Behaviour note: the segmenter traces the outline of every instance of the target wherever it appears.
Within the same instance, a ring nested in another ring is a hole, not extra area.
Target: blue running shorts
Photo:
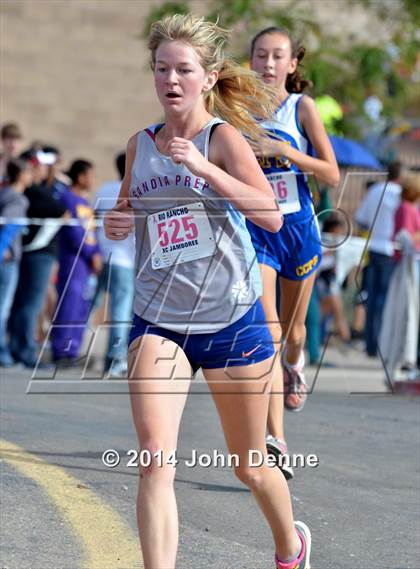
[[[251,365],[272,357],[274,353],[273,341],[267,325],[265,315],[259,299],[239,320],[217,332],[205,334],[183,334],[162,328],[147,321],[135,314],[129,337],[129,345],[138,337],[149,334],[160,336],[173,341],[183,349],[195,373],[199,368],[210,369]]]
[[[306,280],[319,266],[322,256],[321,238],[316,216],[312,215],[310,218],[292,223],[285,223],[278,233],[270,233],[254,224],[247,224],[250,231],[258,262],[273,267],[281,277],[291,280]]]

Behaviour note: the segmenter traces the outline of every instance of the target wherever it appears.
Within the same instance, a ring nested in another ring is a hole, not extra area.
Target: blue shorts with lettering
[[[251,365],[272,357],[274,353],[273,341],[267,325],[265,315],[259,299],[238,321],[216,332],[200,334],[183,334],[162,328],[147,321],[135,314],[133,320],[133,324],[129,338],[129,346],[136,338],[149,334],[156,335],[171,340],[183,349],[190,363],[194,373],[200,368],[209,369]]]
[[[278,233],[271,233],[249,222],[247,224],[257,256],[258,262],[269,266],[276,270],[281,277],[291,280],[304,280],[314,273],[319,265],[322,257],[321,237],[316,216],[311,214],[311,217],[292,223],[285,223]]]

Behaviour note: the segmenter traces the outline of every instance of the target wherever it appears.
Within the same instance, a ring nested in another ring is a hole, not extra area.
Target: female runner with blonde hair
[[[250,147],[237,128],[256,140],[262,133],[252,116],[268,117],[273,111],[272,94],[253,73],[224,59],[223,48],[228,34],[215,24],[193,16],[175,15],[154,23],[151,28],[149,42],[157,96],[163,108],[165,122],[140,131],[130,138],[127,148],[127,172],[123,182],[118,206],[105,217],[105,231],[110,239],[124,239],[133,228],[132,206],[135,216],[137,270],[133,325],[129,345],[129,384],[133,417],[141,450],[150,452],[151,466],[141,466],[137,507],[140,539],[145,569],[170,569],[175,567],[178,542],[178,518],[174,484],[178,431],[193,371],[201,367],[217,407],[229,452],[240,456],[235,472],[239,479],[250,488],[270,526],[275,544],[277,568],[308,569],[311,533],[303,523],[294,523],[289,490],[280,471],[265,464],[254,468],[249,461],[249,449],[260,451],[266,458],[265,435],[271,376],[278,372],[272,341],[259,300],[261,281],[245,218],[271,232],[278,231],[283,221],[271,189]]]

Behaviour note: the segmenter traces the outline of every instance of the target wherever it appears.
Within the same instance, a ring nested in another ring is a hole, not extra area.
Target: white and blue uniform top
[[[302,280],[309,277],[317,269],[322,255],[322,251],[318,224],[315,215],[311,192],[308,185],[306,175],[293,163],[290,168],[285,166],[281,155],[272,157],[258,157],[258,161],[273,189],[284,216],[283,227],[276,233],[271,233],[247,220],[247,226],[250,233],[259,263],[271,266],[282,277],[293,280]],[[261,123],[268,133],[280,138],[302,153],[311,154],[312,147],[299,122],[298,114],[299,106],[303,95],[293,93],[278,107],[272,119]]]
[[[281,156],[276,157],[258,157],[259,162],[267,178],[270,182],[282,208],[285,224],[304,220],[312,216],[314,212],[311,193],[305,176],[295,164],[288,168],[284,166]],[[300,124],[298,116],[299,105],[303,95],[291,93],[277,109],[272,120],[263,121],[261,125],[264,129],[280,138],[302,153],[311,154],[311,144]]]
[[[138,133],[136,152],[132,168],[129,196],[135,215],[136,243],[136,272],[134,313],[150,323],[184,334],[212,333],[221,330],[240,319],[263,293],[258,264],[243,214],[211,188],[205,180],[195,175],[183,164],[177,164],[168,156],[161,153],[156,146],[155,135],[162,125],[154,125]],[[212,130],[224,121],[214,117],[191,141],[207,159]]]

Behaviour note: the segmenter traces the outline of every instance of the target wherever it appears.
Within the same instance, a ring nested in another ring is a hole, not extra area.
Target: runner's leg
[[[260,269],[263,282],[263,293],[261,301],[269,328],[278,357],[281,347],[282,330],[276,306],[276,287],[277,273],[275,269],[270,266],[264,264],[260,264]],[[278,373],[273,378],[271,394],[269,405],[268,418],[267,425],[268,431],[271,435],[284,441],[285,440],[283,422],[284,407],[283,400],[283,393],[284,389],[282,368],[278,365]]]
[[[269,524],[272,531],[278,557],[284,559],[296,556],[300,550],[300,543],[294,527],[290,494],[284,477],[278,468],[272,468],[266,465],[255,467],[249,465],[249,449],[257,450],[266,458],[265,432],[271,385],[271,377],[275,377],[279,373],[280,361],[275,356],[259,363],[247,366],[229,367],[225,369],[204,369],[203,371],[218,410],[229,453],[239,454],[239,465],[234,469],[237,477],[250,488]]]
[[[305,321],[310,299],[316,276],[314,273],[306,279],[302,281],[281,278],[281,296],[280,321],[284,331],[285,343],[285,356],[288,363],[292,365],[297,364],[304,348],[306,337]]]
[[[163,458],[163,466],[158,466],[158,460],[154,459],[148,468],[141,466],[139,470],[139,487],[137,503],[137,517],[145,569],[155,569],[160,568],[175,569],[178,540],[178,514],[173,484],[176,470],[174,465],[164,463],[170,452],[176,450],[179,427],[190,384],[191,367],[182,349],[172,341],[153,335],[145,335],[133,341],[129,348],[129,386],[133,418],[141,450],[153,453],[161,451]],[[172,353],[173,359],[167,360]]]
[[[280,319],[285,331],[285,346],[281,360],[283,365],[284,383],[284,407],[290,411],[297,412],[303,410],[307,397],[307,388],[303,372],[304,362],[304,348],[306,337],[305,321],[316,275],[314,273],[303,281],[298,281],[281,278],[281,296]]]

